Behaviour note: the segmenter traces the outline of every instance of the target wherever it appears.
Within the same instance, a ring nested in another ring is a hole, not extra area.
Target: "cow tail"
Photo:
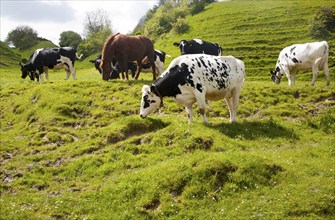
[[[222,47],[221,46],[217,45],[219,46],[218,55],[218,56],[222,56]]]
[[[82,57],[83,55],[82,53],[79,57],[76,51],[76,57],[79,61]]]
[[[322,60],[320,64],[319,68],[322,68],[322,70],[325,64],[327,65],[328,61],[329,51],[329,46],[327,42],[325,40],[325,49],[324,54],[322,58]]]

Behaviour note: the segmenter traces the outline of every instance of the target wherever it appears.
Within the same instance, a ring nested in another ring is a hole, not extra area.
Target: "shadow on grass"
[[[253,140],[261,138],[283,138],[293,140],[297,140],[299,139],[295,132],[291,129],[288,129],[278,124],[272,120],[265,120],[263,121],[248,121],[236,122],[232,124],[220,123],[220,124],[209,126],[212,128],[217,130],[221,133],[229,137],[234,138],[240,138],[244,139]]]

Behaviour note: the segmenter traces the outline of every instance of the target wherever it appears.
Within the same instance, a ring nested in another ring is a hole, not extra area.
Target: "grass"
[[[102,81],[99,74],[87,60],[76,62],[77,80],[64,81],[66,71],[50,71],[49,80],[39,83],[21,79],[18,66],[1,67],[0,94],[0,193],[0,219],[221,219],[332,219],[335,214],[334,178],[335,104],[334,70],[331,68],[331,85],[326,88],[324,76],[320,73],[314,87],[310,87],[311,73],[298,74],[295,87],[288,87],[285,81],[278,85],[273,85],[269,77],[253,71],[252,62],[260,64],[254,51],[266,51],[258,45],[267,45],[274,35],[268,39],[259,40],[254,44],[255,50],[249,50],[252,45],[247,43],[237,46],[239,40],[227,39],[238,52],[236,56],[247,60],[247,79],[242,90],[237,122],[229,125],[229,116],[226,104],[222,101],[208,103],[207,108],[208,119],[213,125],[203,125],[201,115],[194,111],[194,124],[188,124],[185,110],[169,97],[163,101],[165,105],[161,110],[145,119],[138,117],[142,85],[152,83],[150,74],[141,74],[139,81]],[[277,8],[277,19],[282,18],[279,13],[286,13],[285,7],[277,1],[261,10],[260,2],[231,1],[208,6],[204,13],[213,12],[213,24],[221,9],[228,18],[244,19],[233,8],[234,4],[242,6],[238,9],[244,12],[246,23],[238,22],[231,26],[246,25],[248,20],[252,21],[255,27],[264,25],[262,17],[252,20],[248,17],[254,9],[269,13],[271,8]],[[166,40],[166,49],[170,55],[177,55],[178,51],[168,46],[173,39]],[[251,41],[256,33],[249,31],[240,35]],[[316,7],[314,1],[303,2],[302,8]],[[202,13],[188,19],[206,19]],[[272,61],[260,67],[266,68]],[[276,17],[271,18],[272,22],[276,22]],[[165,43],[160,41],[157,48]],[[280,53],[274,50],[270,54]]]
[[[308,82],[299,80],[296,86],[276,85],[263,81],[247,81],[242,91],[237,124],[229,124],[229,114],[223,101],[208,104],[208,116],[212,126],[202,125],[201,115],[196,115],[194,124],[188,125],[185,111],[171,99],[166,99],[165,106],[161,111],[144,120],[139,117],[140,90],[143,84],[150,83],[151,74],[142,74],[139,81],[122,81],[104,82],[92,68],[78,70],[78,80],[63,81],[63,71],[50,72],[50,82],[37,83],[12,77],[16,70],[10,68],[2,69],[1,100],[1,208],[1,219],[90,218],[106,219],[163,218],[201,218],[210,217],[214,219],[251,218],[276,219],[289,218],[310,218],[327,219],[334,215],[334,125],[335,115],[334,84],[325,88],[323,80],[318,80],[315,87],[310,87]]]

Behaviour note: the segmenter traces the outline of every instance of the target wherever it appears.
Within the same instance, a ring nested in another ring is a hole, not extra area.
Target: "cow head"
[[[113,67],[111,72],[110,75],[110,79],[119,79],[120,77],[120,71],[117,69],[119,68]]]
[[[176,41],[173,45],[180,48],[181,54],[182,55],[188,54],[189,52],[191,47],[193,46],[192,43],[189,42],[185,40],[181,40],[178,44]]]
[[[19,64],[21,67],[21,71],[22,73],[21,78],[25,79],[29,74],[30,77],[31,73],[30,75],[29,72],[26,67],[27,60],[26,59],[22,59],[19,63]]]
[[[140,114],[141,118],[144,118],[149,114],[153,112],[159,108],[162,104],[162,98],[158,95],[156,94],[157,92],[155,85],[150,86],[146,85],[144,85],[142,89],[142,97],[140,109]]]
[[[280,83],[282,76],[280,69],[277,65],[275,70],[271,70],[271,72],[270,70],[272,77],[271,76],[273,83],[277,84],[281,84]]]
[[[111,62],[107,62],[102,59],[101,58],[100,67],[103,80],[108,80],[110,79],[110,75],[112,70],[112,67]]]

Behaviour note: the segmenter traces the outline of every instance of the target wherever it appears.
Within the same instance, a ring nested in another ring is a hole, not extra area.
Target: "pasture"
[[[202,125],[202,118],[195,108],[193,124],[188,124],[185,109],[179,106],[170,98],[164,99],[164,106],[160,111],[141,120],[139,113],[142,85],[152,83],[152,74],[141,73],[139,80],[122,80],[104,81],[88,60],[76,61],[77,79],[65,81],[65,70],[49,71],[49,80],[39,83],[21,79],[18,65],[1,66],[0,97],[0,152],[1,178],[0,219],[332,219],[335,215],[335,161],[335,98],[334,55],[332,50],[330,56],[331,86],[326,87],[324,73],[320,72],[314,87],[310,86],[311,72],[298,74],[295,87],[288,87],[286,77],[279,86],[271,82],[269,70],[274,67],[279,52],[283,45],[310,40],[306,35],[294,36],[296,30],[288,36],[272,34],[263,21],[277,23],[282,27],[289,27],[293,19],[298,24],[311,18],[317,5],[335,5],[329,1],[292,1],[280,4],[278,0],[265,5],[263,1],[248,2],[233,1],[209,5],[204,12],[188,18],[191,26],[190,32],[182,36],[172,36],[157,41],[155,46],[175,58],[180,50],[170,45],[179,39],[196,36],[218,42],[227,52],[229,47],[235,54],[229,53],[246,62],[246,81],[241,93],[236,123],[229,125],[229,114],[224,100],[207,103],[207,118],[212,125]],[[230,35],[222,29],[207,31],[201,29],[207,25],[218,24],[221,15],[235,23],[230,26],[223,23],[220,27],[230,27]],[[280,14],[291,14],[284,5],[288,4],[297,15],[283,20]],[[248,24],[264,29],[263,33],[242,30],[238,28],[248,28]],[[264,16],[249,18],[253,11],[267,12]],[[304,2],[302,7],[308,11],[296,10],[295,2]],[[209,21],[205,19],[210,14],[213,19]],[[233,10],[234,6],[239,6],[239,10]],[[263,38],[256,42],[258,36]],[[172,60],[168,58],[166,65]]]

